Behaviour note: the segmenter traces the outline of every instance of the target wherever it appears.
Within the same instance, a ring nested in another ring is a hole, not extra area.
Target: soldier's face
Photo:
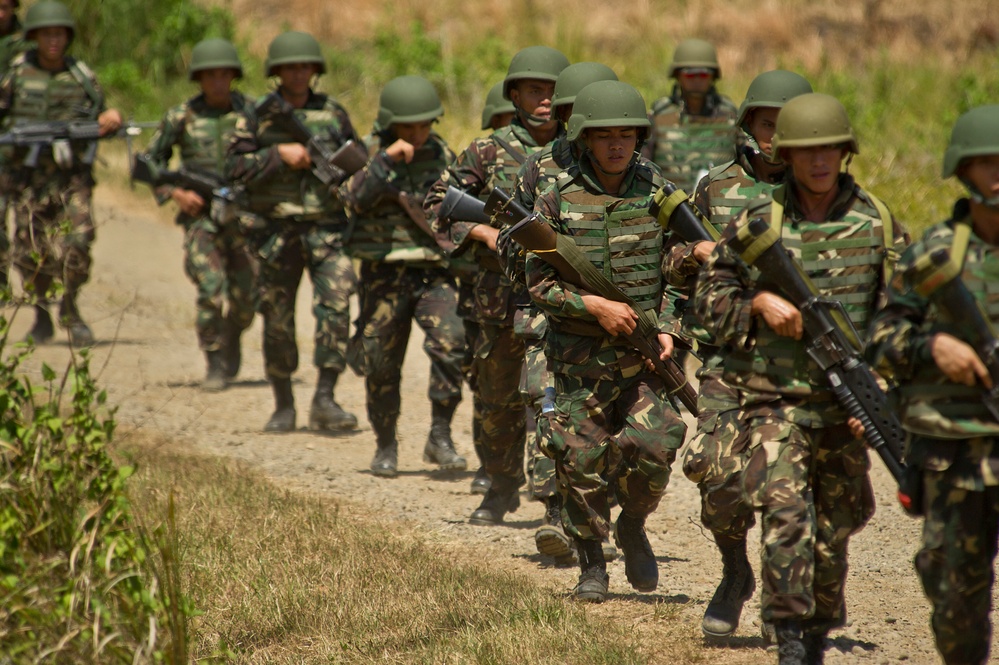
[[[590,128],[586,130],[583,137],[593,159],[602,171],[614,175],[624,173],[631,161],[638,144],[638,133],[635,127],[610,127],[608,128]]]
[[[229,68],[214,68],[198,72],[198,81],[207,101],[210,106],[217,106],[219,102],[228,101],[232,84],[236,78],[237,74],[236,70]]]
[[[776,126],[777,117],[780,109],[776,108],[760,107],[752,110],[748,126],[749,132],[756,141],[759,147],[765,154],[770,155],[772,151],[772,141]]]
[[[14,16],[15,8],[13,0],[0,0],[0,31],[5,32],[10,29],[13,16]]]
[[[311,63],[291,63],[277,66],[274,70],[280,81],[282,87],[291,93],[300,95],[305,93],[310,89],[312,77],[318,73],[319,69],[318,65]]]
[[[961,178],[969,183],[980,193],[988,199],[999,195],[999,154],[992,154],[972,157],[964,160],[958,172]]]
[[[841,144],[794,148],[788,148],[781,151],[783,159],[787,162],[793,174],[796,184],[811,193],[819,195],[829,193],[836,186],[842,161],[847,155],[847,148]]]
[[[428,121],[417,123],[393,123],[392,128],[397,138],[407,142],[417,149],[423,146],[429,138],[432,127],[432,121]]]
[[[551,99],[554,93],[554,82],[535,79],[523,79],[510,89],[510,99],[516,107],[527,113],[537,117],[547,119],[551,119]]]
[[[44,68],[54,65],[60,65],[69,43],[69,31],[63,27],[44,27],[33,31],[33,35],[38,45],[38,55],[40,63]]]
[[[682,93],[689,95],[705,95],[711,89],[715,78],[714,73],[711,69],[705,68],[682,68],[677,73],[676,77]]]

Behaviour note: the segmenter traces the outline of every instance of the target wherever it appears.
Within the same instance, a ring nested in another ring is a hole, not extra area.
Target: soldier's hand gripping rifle
[[[525,248],[553,266],[562,280],[588,290],[610,300],[627,304],[638,314],[638,325],[626,338],[653,366],[655,371],[663,380],[670,395],[676,396],[695,417],[698,413],[696,392],[688,382],[681,366],[672,357],[663,362],[660,356],[663,350],[658,339],[658,326],[652,318],[599,271],[582,252],[570,237],[559,234],[546,223],[524,208],[500,188],[494,188],[484,206],[485,213],[496,216],[506,224],[512,224],[504,232]]]
[[[73,141],[87,141],[91,142],[81,159],[84,166],[92,165],[96,157],[96,141],[100,139],[123,138],[129,139],[141,133],[144,128],[155,127],[158,123],[125,123],[117,131],[102,135],[100,125],[96,120],[76,120],[74,121],[46,121],[18,122],[0,135],[0,145],[9,145],[21,148],[27,148],[28,152],[21,164],[25,167],[31,169],[37,168],[42,149],[52,149],[60,143],[68,144]]]
[[[668,180],[656,195],[649,210],[651,215],[657,218],[662,228],[675,234],[688,244],[700,241],[717,242],[720,236],[715,228],[690,201],[688,195]]]
[[[821,298],[812,282],[790,255],[780,240],[780,234],[759,217],[750,221],[737,238],[743,247],[742,258],[761,272],[768,282],[779,285],[782,292],[801,313],[807,353],[825,374],[831,389],[849,416],[857,418],[865,428],[864,437],[880,457],[897,483],[901,483],[904,467],[903,461],[904,435],[900,422],[889,406],[887,396],[878,384],[869,366],[861,356],[859,336],[849,320],[841,303]]]
[[[152,187],[167,185],[178,187],[196,192],[201,198],[210,204],[210,215],[213,220],[224,225],[233,219],[237,211],[245,202],[243,189],[232,185],[219,175],[205,171],[184,167],[175,171],[160,169],[145,155],[138,155],[132,169],[132,179],[149,184]]]
[[[280,123],[283,128],[290,133],[293,139],[307,148],[311,162],[312,173],[325,185],[331,188],[337,186],[366,165],[368,158],[367,150],[352,140],[347,141],[335,151],[328,146],[324,136],[314,134],[295,112],[295,108],[275,91],[266,97],[259,107],[260,116],[269,116]]]

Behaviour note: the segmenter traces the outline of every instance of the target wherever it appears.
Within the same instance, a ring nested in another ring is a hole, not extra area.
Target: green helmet
[[[746,118],[750,110],[754,108],[782,108],[791,99],[800,95],[813,92],[811,84],[803,77],[796,73],[785,70],[773,70],[759,74],[751,83],[739,111],[737,125],[745,129]]]
[[[568,124],[567,138],[572,141],[579,139],[585,129],[603,127],[637,127],[644,131],[640,132],[639,143],[643,142],[651,128],[648,118],[644,99],[636,89],[627,83],[615,80],[606,80],[592,83],[580,90],[575,101],[573,111]]]
[[[712,44],[704,40],[691,38],[683,41],[678,45],[674,53],[673,59],[669,67],[668,76],[672,78],[676,78],[678,69],[687,68],[706,68],[715,70],[715,78],[721,78],[721,72],[715,48]]]
[[[219,38],[202,40],[192,49],[191,62],[189,68],[189,80],[194,80],[197,73],[208,69],[225,68],[237,70],[237,78],[241,78],[243,74],[242,66],[235,46],[227,40]]]
[[[532,46],[523,49],[512,57],[508,70],[507,75],[503,82],[503,95],[504,99],[510,100],[510,89],[512,84],[519,80],[526,79],[534,79],[555,82],[560,72],[569,65],[569,61],[563,53],[553,48],[545,46]]]
[[[319,68],[319,74],[325,73],[326,69],[325,61],[319,43],[314,37],[307,33],[295,31],[289,31],[276,36],[269,46],[265,67],[267,76],[274,76],[276,67],[287,64],[308,63],[317,64]]]
[[[402,76],[389,81],[381,91],[376,127],[379,131],[388,129],[393,123],[419,123],[438,118],[445,112],[435,87],[427,80],[418,76]]]
[[[482,124],[481,129],[485,130],[490,129],[494,116],[505,113],[514,113],[515,109],[511,102],[505,99],[503,95],[503,81],[497,83],[492,87],[487,95],[485,106],[482,113]]]
[[[953,127],[949,143],[944,156],[942,176],[946,178],[954,175],[963,159],[977,156],[999,154],[999,105],[988,105],[972,109],[960,116]]]
[[[23,28],[25,36],[30,40],[32,31],[42,28],[51,27],[63,27],[68,29],[70,42],[74,39],[75,31],[75,21],[68,8],[60,2],[53,0],[44,0],[31,6],[26,13]]]
[[[617,81],[618,77],[612,69],[603,64],[595,62],[580,62],[568,66],[557,77],[552,103],[553,108],[561,106],[574,104],[578,92],[591,83],[599,81]]]
[[[796,97],[785,104],[778,116],[775,133],[772,142],[772,152],[777,157],[781,148],[808,147],[839,144],[843,143],[848,144],[850,153],[859,153],[859,146],[846,111],[842,104],[834,97],[820,93],[808,93]]]

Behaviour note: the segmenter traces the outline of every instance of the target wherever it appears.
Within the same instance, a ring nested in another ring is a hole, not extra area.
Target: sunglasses
[[[678,73],[681,77],[689,79],[697,79],[701,80],[710,78],[712,74],[711,70],[701,69],[697,69],[695,70],[682,70]]]

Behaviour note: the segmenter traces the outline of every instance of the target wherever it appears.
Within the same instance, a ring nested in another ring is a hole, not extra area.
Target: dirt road
[[[428,366],[420,348],[421,333],[415,329],[404,371],[399,478],[389,480],[373,478],[367,471],[375,441],[365,417],[362,380],[345,374],[337,391],[337,399],[360,419],[361,429],[343,437],[322,436],[302,430],[288,435],[266,435],[260,430],[272,410],[272,398],[262,370],[260,319],[245,336],[243,369],[234,385],[222,393],[203,393],[198,387],[205,369],[193,329],[193,288],[182,273],[181,230],[173,225],[169,210],[157,209],[146,191],[129,192],[102,186],[97,189],[96,216],[99,224],[93,278],[82,294],[82,311],[101,343],[93,350],[93,369],[117,406],[121,432],[143,431],[200,451],[244,460],[284,485],[325,493],[361,505],[371,516],[416,521],[431,540],[457,544],[454,556],[477,556],[537,580],[560,594],[574,586],[577,570],[554,568],[534,551],[533,534],[542,516],[541,504],[525,503],[501,528],[472,527],[464,522],[479,500],[467,492],[471,473],[443,477],[420,460],[429,422],[429,407],[425,397]],[[930,613],[910,563],[918,544],[919,524],[905,516],[897,505],[888,472],[875,460],[874,479],[879,507],[871,523],[853,540],[847,598],[851,623],[837,632],[826,662],[937,663],[928,623]],[[720,575],[720,559],[698,522],[699,501],[696,489],[677,468],[662,504],[648,524],[651,543],[660,560],[661,584],[656,594],[637,594],[627,585],[621,561],[610,564],[612,601],[592,610],[611,620],[625,621],[646,637],[653,636],[666,603],[670,620],[683,622],[693,640],[700,640],[699,622]],[[776,663],[776,654],[767,652],[759,635],[758,602],[748,604],[737,638],[708,652],[709,663]],[[298,336],[303,363],[293,382],[302,427],[317,373],[311,365],[312,319],[309,309],[310,293],[307,281],[298,298]],[[453,432],[460,451],[471,459],[470,409],[467,399],[458,411]],[[58,367],[64,366],[68,351],[64,336],[39,350],[39,357]],[[31,324],[25,313],[14,319],[14,336],[19,339]],[[758,530],[751,535],[754,563]]]

